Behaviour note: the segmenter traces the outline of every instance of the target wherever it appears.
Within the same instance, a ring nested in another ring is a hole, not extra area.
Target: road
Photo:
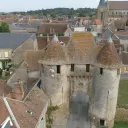
[[[87,95],[82,92],[77,92],[73,94],[71,100],[70,106],[71,110],[70,111],[70,115],[67,122],[67,128],[90,128],[90,122],[88,118],[88,100],[89,100]]]
[[[128,79],[128,73],[123,73],[125,74],[121,74],[121,78],[119,79],[123,80],[124,79]]]

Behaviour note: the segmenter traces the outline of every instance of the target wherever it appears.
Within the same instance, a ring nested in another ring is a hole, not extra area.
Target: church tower
[[[105,26],[108,20],[108,7],[107,3],[109,3],[104,0],[100,0],[100,2],[97,9],[97,19],[100,19],[102,22],[103,26]]]

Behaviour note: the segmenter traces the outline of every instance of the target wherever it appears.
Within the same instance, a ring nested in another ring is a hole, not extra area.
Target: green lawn
[[[115,122],[115,126],[112,128],[128,128],[128,122]]]
[[[118,102],[118,106],[121,107],[128,108],[128,80],[121,80],[120,83],[119,91]]]

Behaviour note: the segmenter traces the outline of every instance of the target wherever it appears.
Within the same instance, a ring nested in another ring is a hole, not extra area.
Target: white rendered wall
[[[61,67],[61,73],[59,74],[57,74],[57,70],[56,66],[44,66],[44,68],[42,70],[42,87],[45,92],[50,96],[52,105],[59,105],[65,102],[67,102],[67,98],[70,96],[68,96],[69,92],[69,86],[67,78],[67,74],[68,70],[67,69],[68,67],[64,65],[62,66]]]
[[[100,68],[95,68],[94,71],[93,75],[92,90],[92,94],[90,107],[90,111],[91,115],[92,115],[97,119],[102,119],[106,120],[106,125],[111,125],[110,122],[114,122],[111,120],[114,120],[116,109],[118,93],[119,85],[120,75],[117,75],[117,69],[103,69],[103,73],[101,76],[100,72]]]

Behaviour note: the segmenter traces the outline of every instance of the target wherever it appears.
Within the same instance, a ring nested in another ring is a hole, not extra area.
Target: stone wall
[[[88,93],[88,87],[91,86],[91,80],[92,82],[91,73],[93,68],[90,65],[90,72],[86,72],[86,65],[74,65],[74,71],[71,71],[71,65],[61,65],[61,73],[59,74],[57,74],[57,66],[48,66],[44,65],[42,68],[41,78],[42,80],[42,87],[45,92],[50,96],[52,105],[59,105],[63,103],[69,102],[69,99],[73,92],[76,91],[85,91],[83,92]]]
[[[64,34],[64,36],[71,36],[72,35],[72,31],[69,27]]]
[[[67,79],[68,70],[67,69],[68,67],[64,65],[62,66],[61,67],[61,73],[59,74],[57,74],[57,67],[55,66],[43,66],[42,69],[43,70],[42,73],[42,87],[45,92],[50,96],[52,105],[59,105],[67,101],[66,98],[68,97],[69,85]]]
[[[110,127],[108,128],[112,128],[113,126],[116,110],[117,100],[118,94],[119,82],[120,78],[120,74],[117,74],[117,69],[103,69],[103,74],[100,74],[100,68],[96,67],[94,70],[93,75],[92,90],[91,94],[90,109],[91,117],[92,115],[95,119],[97,125],[99,125],[100,119],[104,120],[106,121],[106,125]]]

